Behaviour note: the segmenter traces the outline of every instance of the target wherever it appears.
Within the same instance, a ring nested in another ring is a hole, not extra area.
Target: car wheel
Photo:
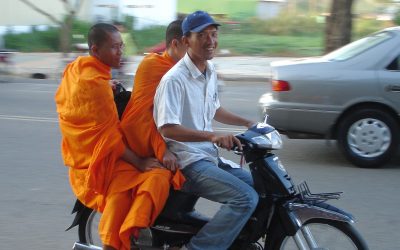
[[[398,125],[393,117],[383,111],[376,109],[366,108],[368,109],[361,109],[351,113],[344,117],[338,127],[338,143],[340,150],[342,150],[347,159],[354,164],[360,167],[367,168],[377,168],[389,161],[397,149],[399,141],[398,132]]]

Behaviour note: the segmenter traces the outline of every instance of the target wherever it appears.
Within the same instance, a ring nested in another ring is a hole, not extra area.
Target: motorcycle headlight
[[[273,130],[273,131],[267,134],[262,135],[258,136],[252,138],[252,140],[259,148],[272,149],[281,149],[282,147],[282,140],[280,135],[278,131],[277,130]]]

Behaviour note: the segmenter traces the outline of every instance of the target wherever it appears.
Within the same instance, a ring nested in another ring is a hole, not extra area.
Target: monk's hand
[[[116,91],[116,87],[119,81],[114,79],[110,80],[109,79],[109,84],[114,92],[115,89]]]
[[[235,146],[237,146],[239,150],[242,150],[242,146],[239,139],[237,138],[233,135],[232,134],[224,135],[215,134],[212,138],[211,141],[219,147],[227,149],[229,151]]]
[[[139,162],[139,163],[135,165],[140,171],[145,172],[149,171],[156,168],[163,168],[163,167],[159,161],[155,158],[151,157],[147,158],[142,158]]]
[[[113,79],[109,81],[109,84],[114,94],[114,95],[120,92],[121,91],[121,87],[123,83],[122,82],[118,80]]]
[[[164,167],[174,172],[180,167],[177,160],[176,156],[170,151],[167,149],[166,148],[163,158],[163,163]]]

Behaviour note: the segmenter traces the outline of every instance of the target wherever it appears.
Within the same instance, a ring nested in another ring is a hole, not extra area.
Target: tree
[[[395,16],[394,21],[394,22],[396,25],[400,25],[400,10],[398,11],[397,12]]]
[[[75,0],[73,5],[73,0],[60,0],[63,4],[66,11],[66,15],[63,21],[59,20],[49,13],[38,7],[32,3],[28,0],[19,0],[41,14],[45,15],[47,17],[56,24],[60,26],[61,30],[60,35],[60,47],[65,57],[66,54],[70,52],[71,48],[71,37],[72,23],[80,9],[84,0]]]
[[[331,10],[330,15],[327,19],[325,37],[325,52],[329,52],[343,46],[351,41],[352,23],[352,10],[353,0],[332,0]]]

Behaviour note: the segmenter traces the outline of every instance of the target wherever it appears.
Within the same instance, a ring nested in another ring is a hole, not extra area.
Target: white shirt
[[[217,80],[217,75],[213,64],[208,60],[205,75],[195,66],[187,54],[179,62],[164,75],[157,89],[154,101],[154,119],[158,128],[168,124],[174,124],[181,125],[187,128],[202,131],[212,131],[212,121],[216,111],[220,106],[218,95]],[[170,151],[176,154],[180,165],[184,167],[199,160],[205,159],[217,163],[218,150],[212,142],[181,142],[165,138]]]

